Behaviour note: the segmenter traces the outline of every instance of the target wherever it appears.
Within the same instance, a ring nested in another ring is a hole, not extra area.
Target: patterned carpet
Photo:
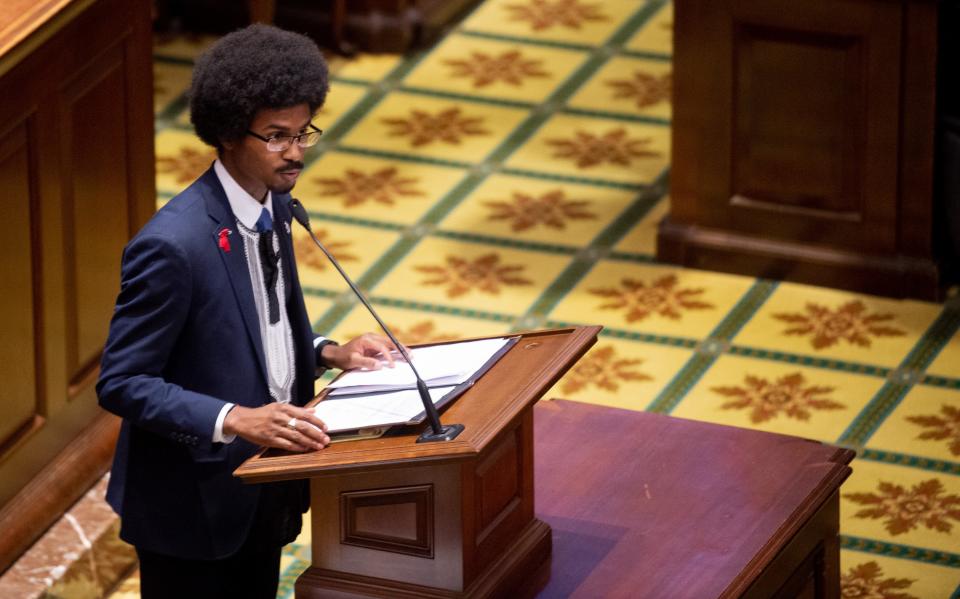
[[[314,122],[326,131],[296,189],[321,235],[407,343],[579,323],[604,324],[600,342],[549,395],[813,438],[857,450],[854,472],[841,491],[843,596],[895,599],[959,596],[960,556],[960,310],[923,302],[892,300],[820,288],[685,269],[657,263],[653,257],[656,222],[668,211],[672,5],[661,0],[487,0],[432,50],[407,56],[367,56],[336,64],[329,102]],[[157,182],[160,205],[207,168],[214,154],[191,134],[184,95],[193,58],[206,41],[178,39],[156,45]],[[375,327],[319,253],[300,235],[297,250],[310,313],[318,330],[342,339]],[[292,597],[293,582],[309,562],[309,538],[301,538],[284,552],[280,597]],[[137,595],[135,575],[114,596]]]

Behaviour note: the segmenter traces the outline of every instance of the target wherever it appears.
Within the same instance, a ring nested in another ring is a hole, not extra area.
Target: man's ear
[[[222,150],[232,150],[235,146],[235,142],[227,140],[223,140],[221,138],[220,142],[220,145]]]

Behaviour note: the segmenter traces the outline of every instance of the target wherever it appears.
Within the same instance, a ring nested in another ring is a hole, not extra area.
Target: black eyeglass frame
[[[276,135],[269,137],[265,137],[250,130],[245,131],[247,134],[267,143],[269,151],[280,152],[285,151],[291,147],[295,141],[300,148],[306,148],[311,147],[319,141],[319,137],[323,134],[323,131],[311,123],[307,125],[313,130],[295,135]],[[278,142],[282,143],[285,141],[289,142],[282,147],[277,149],[270,148],[270,144]],[[303,141],[316,133],[317,140],[312,143],[304,144]]]

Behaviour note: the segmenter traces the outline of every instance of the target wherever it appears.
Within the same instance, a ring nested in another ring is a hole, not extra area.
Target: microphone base
[[[457,437],[464,429],[464,425],[460,424],[451,424],[441,426],[441,433],[437,434],[433,432],[433,428],[428,425],[427,429],[419,436],[416,442],[421,443],[443,441],[450,441]]]

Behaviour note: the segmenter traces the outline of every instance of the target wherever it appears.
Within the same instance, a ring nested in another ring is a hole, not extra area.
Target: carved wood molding
[[[550,527],[542,521],[534,519],[520,533],[516,542],[500,555],[498,559],[481,573],[465,590],[461,592],[373,577],[328,570],[310,566],[298,579],[295,587],[297,599],[318,599],[332,595],[339,597],[377,597],[395,599],[411,599],[418,598],[441,599],[495,597],[522,597],[531,596],[545,584],[549,574],[550,557],[552,549],[552,537]]]
[[[341,492],[341,543],[345,544],[427,558],[434,558],[434,490],[432,484],[391,488]]]
[[[5,571],[31,544],[96,482],[109,468],[119,430],[120,419],[103,411],[86,430],[69,444],[0,511],[0,530],[5,531],[0,537],[0,572]]]

